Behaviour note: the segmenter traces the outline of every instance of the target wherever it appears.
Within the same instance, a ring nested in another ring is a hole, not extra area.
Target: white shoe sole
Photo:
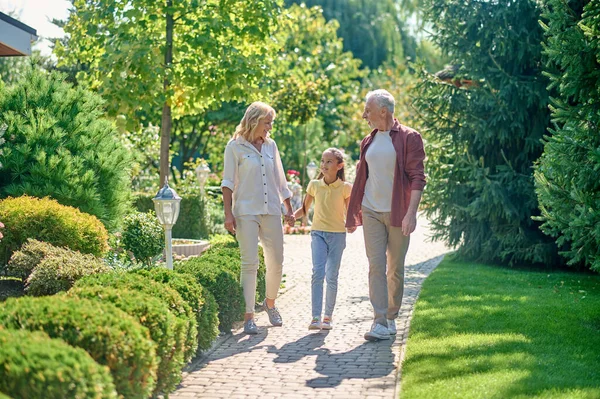
[[[391,339],[389,335],[383,335],[375,334],[371,332],[367,332],[364,336],[365,340],[370,341],[374,341]]]

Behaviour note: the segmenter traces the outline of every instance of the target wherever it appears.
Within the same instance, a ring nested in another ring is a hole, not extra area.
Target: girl
[[[309,330],[322,329],[330,330],[332,326],[332,316],[336,300],[339,270],[343,251],[346,245],[345,217],[352,187],[350,183],[345,182],[344,165],[344,154],[336,148],[329,148],[323,152],[320,166],[321,172],[317,179],[309,182],[305,199],[302,207],[295,212],[294,217],[298,219],[304,215],[314,199],[315,205],[311,235],[312,258],[313,262],[312,287],[312,320],[309,325]],[[324,316],[321,322],[323,303],[323,283],[325,278],[327,285]]]

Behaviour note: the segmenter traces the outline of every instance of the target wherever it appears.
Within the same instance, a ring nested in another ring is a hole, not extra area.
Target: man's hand
[[[231,214],[226,214],[224,224],[226,230],[235,235],[236,233],[236,224],[235,217]]]
[[[356,231],[357,227],[355,226],[351,227],[346,228],[346,231],[351,234]]]
[[[402,222],[402,229],[403,235],[408,236],[416,229],[417,220],[416,216],[416,212],[414,213],[409,211],[404,218]]]
[[[296,219],[293,212],[290,211],[286,213],[286,214],[284,217],[285,222],[291,227],[293,227],[295,223]]]

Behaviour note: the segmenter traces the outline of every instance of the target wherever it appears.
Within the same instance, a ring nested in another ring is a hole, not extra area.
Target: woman
[[[241,280],[245,302],[244,332],[248,334],[258,334],[258,329],[254,320],[255,293],[259,262],[258,255],[258,243],[259,237],[264,250],[266,269],[266,297],[263,304],[272,325],[281,326],[282,320],[275,303],[282,277],[283,249],[283,231],[281,221],[281,203],[284,202],[286,210],[285,221],[293,225],[295,220],[290,202],[291,192],[288,188],[277,145],[269,136],[276,113],[273,108],[263,102],[254,102],[247,109],[232,138],[226,146],[224,158],[224,176],[222,185],[225,219],[225,228],[237,237],[241,253]]]

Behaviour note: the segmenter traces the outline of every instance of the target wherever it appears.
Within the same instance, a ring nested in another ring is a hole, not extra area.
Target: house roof
[[[31,42],[37,39],[37,34],[36,30],[25,24],[1,12],[0,13],[0,56],[22,56],[31,54]]]

